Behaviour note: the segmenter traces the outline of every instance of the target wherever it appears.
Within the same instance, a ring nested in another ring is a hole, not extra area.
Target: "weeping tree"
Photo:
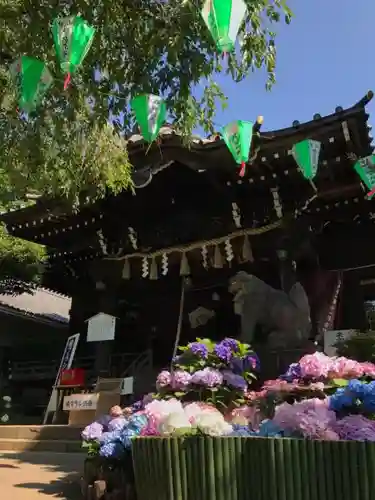
[[[131,166],[127,155],[124,137],[136,127],[129,106],[130,99],[140,93],[151,93],[164,97],[168,108],[168,120],[187,141],[194,128],[201,127],[209,134],[215,131],[214,119],[216,106],[225,106],[226,98],[214,78],[223,71],[235,82],[242,81],[250,72],[264,68],[267,74],[265,85],[270,89],[275,81],[276,48],[274,27],[280,21],[290,23],[291,13],[283,0],[245,0],[247,11],[238,33],[238,48],[223,59],[218,51],[211,35],[201,16],[203,0],[143,0],[112,2],[101,0],[96,1],[56,2],[45,0],[0,0],[0,100],[0,169],[5,185],[10,186],[15,196],[22,198],[31,187],[43,196],[64,198],[70,203],[77,203],[83,196],[92,200],[104,195],[109,190],[115,193],[131,186]],[[72,77],[72,81],[67,90],[63,90],[63,78],[56,57],[51,31],[51,25],[55,17],[78,14],[96,28],[94,40],[81,68]],[[55,80],[35,113],[26,117],[17,113],[17,95],[10,77],[9,64],[21,55],[34,56],[47,64]],[[204,90],[192,93],[198,87]]]

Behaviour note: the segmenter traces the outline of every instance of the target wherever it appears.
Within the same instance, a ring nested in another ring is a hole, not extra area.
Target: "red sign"
[[[77,386],[83,386],[84,384],[85,374],[83,369],[79,368],[74,368],[76,369],[66,369],[61,371],[60,385]]]

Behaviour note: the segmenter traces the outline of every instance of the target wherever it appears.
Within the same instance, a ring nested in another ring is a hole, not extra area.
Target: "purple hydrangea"
[[[230,371],[224,371],[223,374],[223,378],[226,383],[230,386],[236,389],[245,390],[246,390],[248,385],[245,379],[241,376],[234,373]]]
[[[222,341],[222,345],[224,345],[228,347],[233,353],[238,352],[239,348],[239,344],[237,340],[232,338],[226,338]]]
[[[243,358],[233,357],[230,366],[232,371],[236,374],[240,375],[247,372],[259,371],[260,367],[260,362],[258,356],[254,353]]]
[[[292,363],[285,374],[279,377],[280,379],[285,380],[288,382],[293,382],[293,381],[301,378],[302,376],[301,368],[299,364],[300,363]]]
[[[116,417],[109,422],[108,426],[108,430],[109,432],[122,429],[127,425],[127,421],[124,416],[119,416],[121,417]]]
[[[101,437],[103,433],[103,425],[98,422],[94,422],[89,425],[85,427],[81,434],[82,438],[84,441],[88,441],[99,440]]]
[[[221,385],[223,382],[223,376],[220,371],[209,367],[203,369],[195,372],[192,377],[191,382],[197,385],[203,385],[207,387],[215,387]]]
[[[229,363],[233,355],[232,351],[230,347],[224,343],[225,341],[218,343],[214,348],[214,352],[218,358],[222,361],[226,363]]]
[[[186,371],[182,370],[177,370],[173,372],[172,377],[172,388],[175,389],[185,389],[188,387],[190,383],[192,378],[191,374]]]
[[[202,343],[198,342],[192,342],[194,343],[190,343],[188,347],[193,354],[203,359],[207,359],[208,355],[208,349],[206,345]]]
[[[156,383],[157,388],[163,388],[168,386],[171,385],[172,379],[171,373],[169,371],[165,370],[164,370],[160,372],[157,378]]]

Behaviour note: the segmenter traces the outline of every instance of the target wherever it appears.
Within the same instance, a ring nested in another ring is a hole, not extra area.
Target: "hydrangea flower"
[[[218,386],[223,383],[223,375],[219,370],[208,367],[204,368],[204,369],[196,371],[192,376],[191,383],[198,385],[202,385],[210,388]]]
[[[90,441],[99,440],[103,433],[104,428],[103,425],[98,422],[94,422],[87,426],[86,426],[84,430],[82,431],[81,436],[84,441]]]
[[[214,348],[214,352],[217,357],[222,361],[226,363],[229,363],[233,355],[233,353],[230,347],[224,343],[225,341],[218,343]]]
[[[236,389],[245,390],[246,390],[248,385],[245,379],[241,376],[234,373],[230,371],[223,371],[223,378],[226,383],[230,386]]]
[[[202,359],[207,359],[208,355],[208,349],[206,345],[200,342],[193,342],[188,345],[189,348],[192,353]]]
[[[331,358],[320,352],[316,352],[313,354],[309,354],[302,357],[299,363],[302,377],[307,378],[316,379],[323,378],[327,378],[330,369],[332,364]]]
[[[177,370],[172,373],[172,379],[171,384],[173,389],[182,390],[186,389],[189,385],[191,381],[192,377],[191,374],[186,371],[182,370]]]
[[[299,363],[292,363],[285,374],[280,376],[280,379],[284,380],[288,382],[292,382],[301,378],[302,376],[302,372],[301,367]]]
[[[220,343],[223,345],[227,347],[234,353],[238,352],[239,348],[239,344],[237,340],[232,338],[226,338]]]
[[[113,418],[109,423],[108,426],[108,430],[109,432],[117,430],[121,430],[123,428],[127,425],[127,421],[125,417],[124,416],[120,416],[120,417]]]
[[[172,376],[170,372],[166,370],[162,370],[157,377],[156,384],[156,386],[158,389],[167,387],[171,385],[172,380]]]
[[[100,456],[108,458],[121,458],[124,454],[125,450],[121,443],[117,442],[110,442],[101,446],[99,453]]]

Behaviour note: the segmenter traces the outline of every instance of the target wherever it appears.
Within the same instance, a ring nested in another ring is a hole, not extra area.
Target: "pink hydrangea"
[[[316,352],[313,354],[309,354],[302,357],[299,363],[301,370],[302,377],[316,379],[323,378],[327,378],[333,359],[320,352]]]
[[[177,370],[172,373],[172,387],[173,389],[182,390],[186,389],[189,385],[191,381],[192,378],[191,374],[186,371],[182,370]]]
[[[158,389],[170,386],[172,381],[172,376],[170,372],[166,370],[162,370],[157,377],[156,384],[157,389]]]
[[[336,439],[335,433],[329,431],[334,431],[333,426],[336,421],[336,414],[328,408],[328,399],[323,400],[315,398],[298,402],[292,404],[284,403],[277,407],[275,413],[273,420],[275,424],[284,430],[301,433],[305,437],[313,439]]]
[[[363,365],[357,361],[353,360],[343,357],[332,358],[332,359],[328,374],[329,378],[346,378],[344,379],[353,378],[359,378],[363,376],[364,372]]]
[[[254,430],[258,430],[263,418],[262,414],[260,410],[257,406],[250,406],[244,405],[231,411],[226,417],[227,421],[233,424],[248,425]]]
[[[363,374],[366,376],[373,378],[375,378],[375,364],[370,362],[365,362],[361,364],[363,370]]]
[[[183,411],[183,408],[181,402],[174,399],[168,400],[155,400],[145,406],[145,413],[147,417],[151,417],[157,422],[158,426],[169,414]]]

